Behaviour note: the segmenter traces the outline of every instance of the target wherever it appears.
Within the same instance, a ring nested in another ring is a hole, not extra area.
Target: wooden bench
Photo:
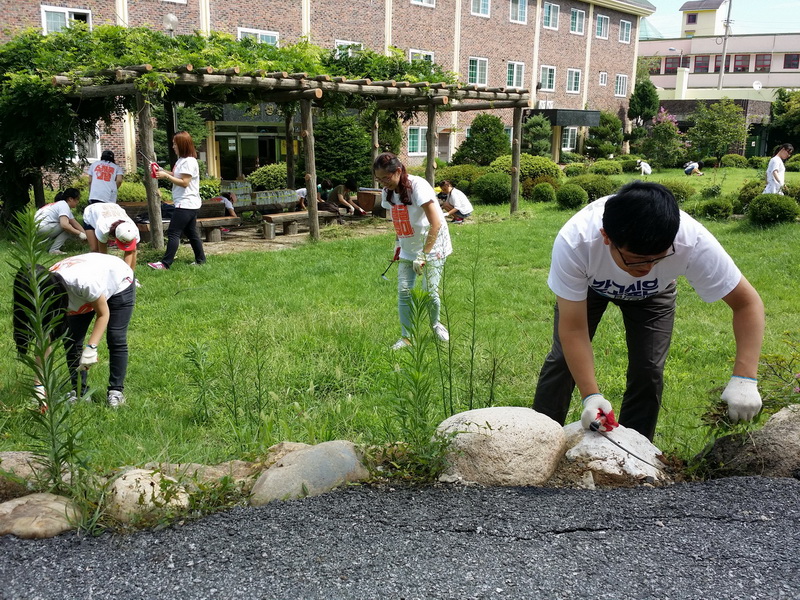
[[[198,218],[196,222],[199,231],[201,235],[205,234],[205,238],[206,242],[218,242],[222,241],[222,233],[221,228],[226,227],[237,226],[241,224],[242,220],[238,217],[224,216],[226,217],[216,217]]]
[[[264,237],[268,240],[274,240],[276,235],[275,224],[282,224],[282,232],[285,236],[298,233],[298,227],[301,222],[306,223],[309,219],[309,213],[306,211],[298,211],[296,212],[289,212],[263,215],[262,229]],[[339,217],[337,213],[326,211],[319,211],[317,212],[320,223],[328,224]]]
[[[239,226],[242,221],[239,217],[227,216],[223,203],[219,202],[204,202],[198,212],[197,225],[198,231],[201,236],[205,235],[205,241],[210,242],[221,242],[221,227]],[[121,207],[125,210],[129,217],[133,218],[148,211],[147,203],[137,202],[133,203],[120,203]],[[136,223],[143,241],[150,241],[150,225],[146,223]],[[162,223],[165,230],[169,223],[169,219],[163,219]]]

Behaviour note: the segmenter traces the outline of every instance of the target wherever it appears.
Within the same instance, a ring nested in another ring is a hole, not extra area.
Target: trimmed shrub
[[[560,162],[563,164],[581,163],[585,162],[586,158],[584,155],[566,151],[561,153],[560,158]]]
[[[715,168],[719,165],[719,161],[716,157],[711,156],[703,158],[699,161],[703,163],[703,169],[708,169]]]
[[[550,183],[544,182],[536,185],[533,189],[531,196],[531,200],[534,202],[551,202],[556,200],[556,193],[553,187]]]
[[[625,158],[620,161],[622,166],[622,172],[638,172],[639,168],[637,164],[638,159]]]
[[[563,172],[568,177],[574,177],[588,173],[588,164],[584,163],[574,163],[566,165]]]
[[[548,158],[541,156],[533,156],[529,154],[522,153],[520,156],[520,181],[529,178],[534,178],[544,175],[548,175],[558,180],[561,176],[561,172],[557,164]],[[510,175],[511,171],[512,159],[511,155],[500,156],[490,164],[488,168],[488,172],[493,173],[502,172]]]
[[[724,168],[748,168],[748,160],[743,156],[736,154],[727,154],[722,157],[720,165]]]
[[[731,202],[728,198],[713,198],[703,202],[699,205],[698,214],[701,216],[711,219],[723,220],[729,218],[733,213],[733,206]]]
[[[541,183],[550,183],[556,192],[561,186],[561,180],[548,175],[541,175],[530,179],[534,187]]]
[[[286,188],[287,174],[287,167],[285,162],[281,162],[262,166],[258,169],[246,177],[247,181],[250,182],[254,189],[261,190],[273,190]]]
[[[620,175],[623,171],[622,165],[620,162],[612,160],[600,160],[589,166],[589,172],[597,174],[610,176],[611,175]]]
[[[589,200],[589,196],[585,190],[581,187],[571,183],[567,183],[561,187],[555,195],[558,206],[562,209],[574,210],[586,204]]]
[[[722,188],[720,184],[712,184],[712,185],[705,187],[701,190],[700,195],[705,198],[718,198],[721,194]]]
[[[768,165],[770,158],[768,157],[758,157],[754,156],[747,159],[748,165],[756,170],[765,171]]]
[[[800,154],[795,154],[788,159],[785,164],[787,171],[796,172],[800,171]]]
[[[466,194],[469,193],[470,187],[471,189],[471,184],[470,180],[464,179],[465,180],[460,180],[455,183],[455,187],[457,188]]]
[[[200,179],[199,189],[200,195],[202,200],[207,200],[219,195],[220,191],[220,179],[210,178],[209,179]],[[285,179],[284,184],[285,186]]]
[[[679,203],[683,203],[696,193],[696,189],[690,184],[680,180],[666,180],[657,182],[669,189],[678,202]]]
[[[756,179],[746,182],[740,189],[738,193],[738,198],[743,213],[752,200],[757,196],[762,194],[766,186],[765,181]],[[737,210],[737,214],[740,214]]]
[[[480,177],[488,172],[486,167],[470,164],[464,164],[460,165],[452,165],[441,167],[436,170],[435,177],[437,183],[446,180],[453,182],[468,180],[470,184]],[[459,184],[457,187],[463,191],[465,189]]]
[[[479,178],[472,183],[471,190],[473,197],[477,196],[483,203],[490,204],[501,204],[510,202],[511,194],[511,176],[505,173],[489,173]]]
[[[580,187],[586,191],[588,195],[589,203],[597,199],[614,193],[618,187],[613,181],[606,176],[597,174],[587,174],[572,178],[569,183]]]
[[[785,192],[788,196],[792,197],[800,203],[800,183],[790,183],[785,185]]]
[[[123,182],[118,190],[117,199],[118,202],[146,202],[147,200],[145,186],[141,183],[137,184],[123,181]]]
[[[760,225],[770,225],[778,223],[795,221],[800,214],[800,207],[795,199],[790,197],[777,194],[761,194],[753,199],[750,203],[748,209],[748,216],[753,223]]]

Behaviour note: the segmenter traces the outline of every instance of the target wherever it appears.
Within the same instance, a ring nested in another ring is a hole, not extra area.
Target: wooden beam
[[[439,106],[444,106],[449,104],[449,97],[445,96],[417,98],[412,97],[407,100],[399,100],[392,99],[375,101],[379,110],[397,110],[412,109],[430,105]]]
[[[435,160],[437,149],[436,112],[436,108],[432,103],[427,110],[427,131],[426,135],[427,141],[427,152],[426,179],[432,187],[435,185],[435,172],[436,164]]]
[[[491,110],[509,108],[528,108],[530,103],[526,100],[517,100],[517,101],[471,102],[464,102],[452,103],[445,107],[444,110],[451,111]]]
[[[305,159],[305,180],[307,192],[307,207],[309,218],[310,237],[314,240],[320,240],[317,201],[317,186],[315,156],[315,149],[311,100],[305,99],[300,101],[301,111],[301,135],[304,141]]]
[[[317,88],[316,89],[298,90],[294,90],[282,92],[274,92],[265,97],[265,99],[271,102],[286,102],[304,99],[317,100],[323,96],[323,91]]]
[[[140,65],[129,66],[123,67],[123,70],[132,71],[139,73],[146,73],[150,72],[154,69],[151,64],[144,64]]]
[[[146,190],[148,209],[150,220],[151,246],[158,250],[163,250],[164,246],[163,226],[162,221],[160,199],[157,190],[157,181],[149,175],[149,165],[145,164],[145,176],[143,182]],[[136,95],[138,122],[139,140],[140,148],[147,160],[152,160],[154,156],[153,131],[153,122],[150,102],[138,91]]]

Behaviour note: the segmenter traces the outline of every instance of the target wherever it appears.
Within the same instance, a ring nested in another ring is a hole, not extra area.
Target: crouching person
[[[85,241],[87,236],[82,226],[74,217],[72,211],[76,208],[79,201],[80,193],[76,188],[69,188],[57,196],[54,202],[43,206],[36,211],[35,219],[39,233],[53,240],[49,250],[50,254],[62,255],[66,253],[60,249],[71,236],[76,236]]]
[[[109,242],[114,243],[124,254],[123,261],[133,270],[136,266],[138,246],[141,239],[138,228],[122,207],[117,204],[107,203],[95,203],[86,207],[83,214],[84,226],[91,251],[107,254]]]

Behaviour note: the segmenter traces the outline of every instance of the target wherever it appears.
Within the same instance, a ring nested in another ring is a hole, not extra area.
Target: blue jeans
[[[411,328],[411,290],[414,288],[417,276],[415,272],[411,261],[400,259],[398,267],[398,308],[402,334],[403,337],[409,337]],[[439,259],[427,261],[422,278],[422,289],[430,294],[430,319],[431,325],[438,324],[441,310],[441,302],[438,290],[446,259]]]

